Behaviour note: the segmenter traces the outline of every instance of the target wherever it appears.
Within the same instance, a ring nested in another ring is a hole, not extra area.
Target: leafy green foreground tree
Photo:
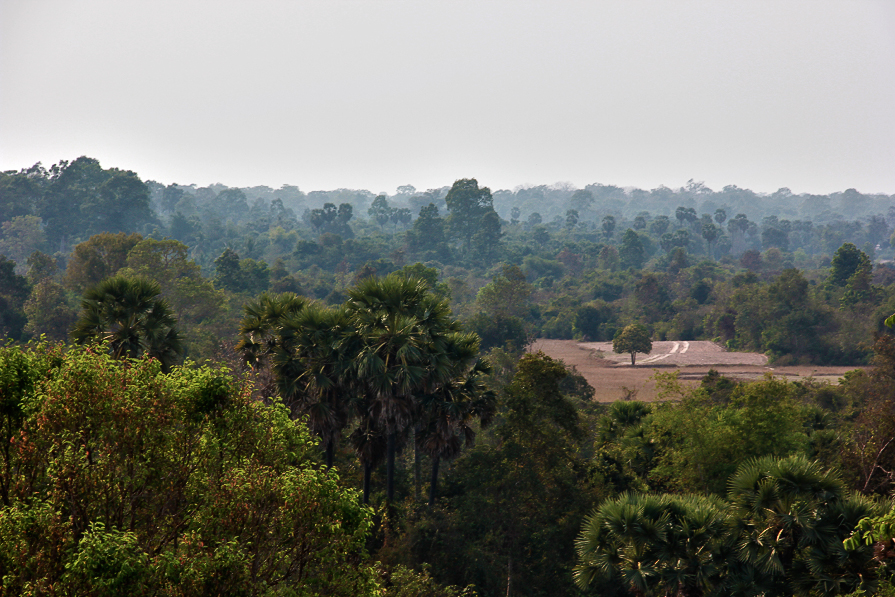
[[[302,424],[292,421],[282,404],[265,405],[251,399],[248,389],[237,384],[225,372],[208,368],[177,368],[165,376],[156,360],[121,361],[96,350],[40,346],[30,349],[0,348],[0,399],[5,445],[0,454],[0,486],[4,487],[0,518],[0,595],[378,595],[378,572],[364,561],[364,544],[371,525],[371,512],[358,504],[357,493],[342,488],[335,473],[316,466],[314,442]]]
[[[875,558],[887,569],[891,570],[895,553],[895,509],[890,509],[881,515],[864,518],[859,522],[851,536],[843,541],[843,546],[847,551],[864,550],[869,546],[873,546]],[[887,581],[880,583],[875,592],[876,597],[895,597],[895,579],[889,574]],[[868,593],[860,590],[853,593],[849,597],[864,597]]]

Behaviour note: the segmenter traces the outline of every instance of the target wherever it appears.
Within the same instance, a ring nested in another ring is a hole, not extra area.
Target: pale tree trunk
[[[506,592],[507,597],[511,597],[512,579],[512,555],[508,556],[507,589],[507,594]]]

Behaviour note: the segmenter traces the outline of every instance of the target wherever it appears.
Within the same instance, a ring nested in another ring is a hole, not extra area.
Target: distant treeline
[[[645,324],[656,339],[715,339],[734,349],[764,351],[778,359],[824,363],[861,363],[868,358],[867,337],[895,307],[889,287],[895,273],[880,261],[890,256],[895,196],[862,194],[852,189],[826,196],[795,195],[784,188],[768,196],[731,186],[716,192],[694,181],[680,189],[659,188],[648,191],[595,184],[583,188],[544,186],[493,192],[474,179],[459,179],[449,187],[419,191],[407,184],[391,196],[351,190],[301,192],[296,186],[239,188],[168,185],[142,181],[135,172],[102,168],[97,160],[85,157],[46,168],[39,166],[0,174],[0,263],[0,327],[16,341],[43,334],[64,340],[76,316],[84,290],[118,273],[157,280],[180,321],[189,355],[208,356],[234,336],[242,305],[263,291],[296,293],[333,305],[344,302],[346,289],[369,275],[383,276],[416,263],[433,271],[462,321],[483,337],[483,347],[522,345],[532,336],[606,340],[631,321]]]

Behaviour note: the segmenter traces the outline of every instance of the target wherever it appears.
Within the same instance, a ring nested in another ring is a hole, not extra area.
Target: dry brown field
[[[612,402],[628,396],[640,401],[656,401],[659,397],[653,376],[658,372],[677,371],[683,385],[697,386],[711,368],[728,377],[741,380],[756,380],[768,375],[793,380],[810,378],[816,381],[837,384],[844,373],[857,367],[788,366],[780,367],[768,366],[767,357],[758,353],[729,352],[717,344],[707,341],[667,341],[655,342],[649,355],[638,354],[636,365],[631,366],[629,354],[614,354],[610,342],[579,342],[572,340],[537,339],[528,349],[533,352],[542,351],[552,358],[561,359],[568,366],[574,366],[595,390],[595,401]]]

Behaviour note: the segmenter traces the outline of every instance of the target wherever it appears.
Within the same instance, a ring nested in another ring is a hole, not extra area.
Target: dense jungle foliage
[[[386,595],[863,595],[895,593],[890,572],[895,428],[895,342],[882,321],[895,310],[889,257],[893,198],[847,191],[830,196],[760,195],[731,186],[716,193],[695,182],[680,190],[542,187],[492,192],[471,178],[425,193],[406,185],[390,196],[347,190],[304,193],[297,189],[162,186],[87,158],[0,174],[0,325],[10,344],[0,351],[0,586],[7,595],[216,595]],[[731,349],[765,351],[778,363],[871,364],[846,375],[838,386],[772,379],[743,384],[711,372],[697,389],[685,389],[673,374],[656,374],[665,402],[598,404],[584,379],[547,355],[523,353],[532,336],[611,340],[626,326],[647,339],[714,339]]]

